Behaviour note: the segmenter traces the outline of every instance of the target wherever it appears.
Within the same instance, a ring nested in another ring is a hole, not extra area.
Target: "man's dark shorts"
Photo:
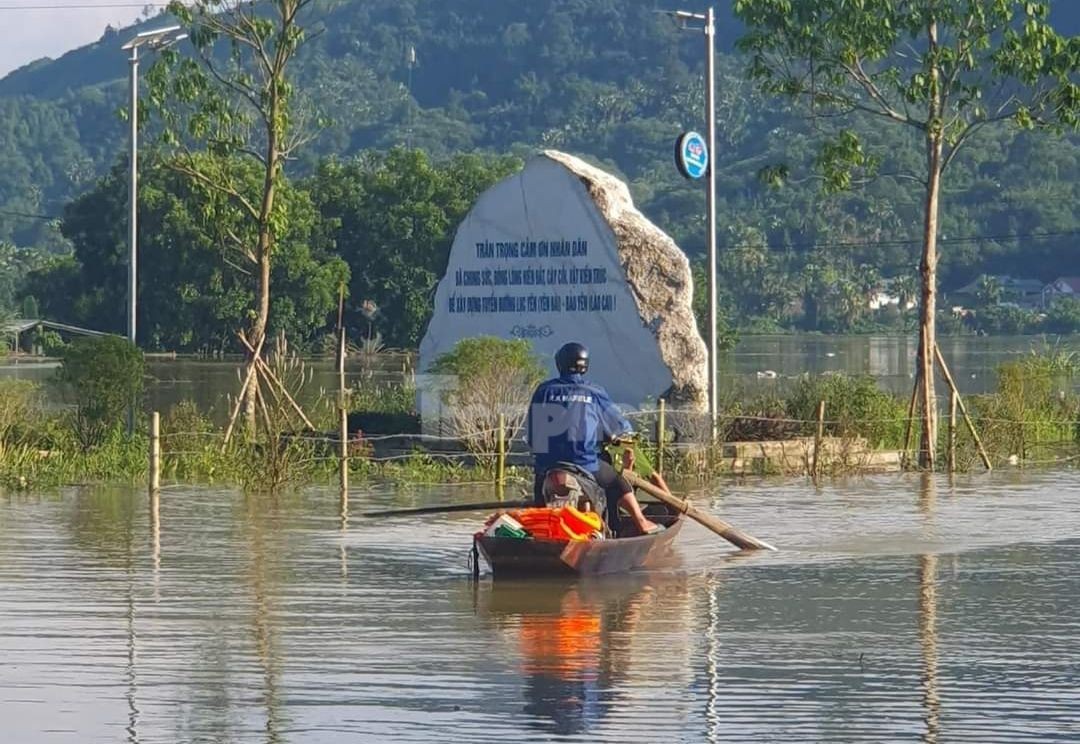
[[[623,495],[631,492],[631,487],[628,481],[614,469],[609,460],[601,459],[598,464],[598,470],[593,475],[597,483],[605,492],[607,506],[605,520],[612,531],[617,532],[619,521],[619,502]],[[545,506],[542,490],[544,477],[544,473],[537,471],[534,476],[534,502],[539,506]]]

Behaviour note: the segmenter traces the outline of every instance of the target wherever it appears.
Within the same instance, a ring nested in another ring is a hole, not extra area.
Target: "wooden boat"
[[[632,520],[624,516],[619,534],[634,536],[589,541],[516,539],[511,537],[477,536],[474,541],[474,549],[488,564],[495,578],[514,576],[560,576],[614,574],[649,567],[668,554],[685,520],[683,515],[662,504],[649,504],[645,512],[649,519],[665,526],[666,530],[650,535],[636,535]]]

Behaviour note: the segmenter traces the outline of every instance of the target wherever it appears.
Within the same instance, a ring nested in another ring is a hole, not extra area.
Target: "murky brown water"
[[[1013,473],[924,481],[915,475],[852,479],[815,488],[803,479],[724,484],[712,498],[700,495],[728,520],[782,547],[778,554],[740,555],[693,523],[683,532],[671,564],[655,572],[580,583],[471,583],[466,565],[476,515],[340,521],[337,496],[321,489],[275,503],[207,489],[175,488],[165,491],[155,516],[141,491],[70,489],[55,495],[0,495],[0,742],[48,742],[596,741],[973,742],[1077,741],[1080,734],[1080,479],[1075,473]],[[378,505],[470,500],[468,491],[443,488],[397,490],[387,487],[351,494],[353,513]]]

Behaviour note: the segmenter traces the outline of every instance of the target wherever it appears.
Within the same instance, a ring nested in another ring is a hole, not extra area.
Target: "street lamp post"
[[[120,48],[129,52],[129,146],[129,249],[128,272],[127,336],[132,345],[136,345],[137,273],[137,154],[138,122],[138,69],[140,48],[145,46],[150,52],[163,49],[185,38],[187,34],[179,33],[181,26],[172,26],[139,33]],[[132,401],[128,411],[127,430],[129,435],[134,431],[136,403]]]
[[[711,437],[714,442],[717,436],[718,410],[718,361],[717,294],[716,284],[717,272],[716,207],[716,175],[715,162],[716,126],[714,101],[715,85],[715,12],[710,6],[704,14],[685,11],[660,11],[677,19],[684,29],[702,31],[705,38],[705,106],[708,161],[706,193],[708,271],[708,332],[709,336],[708,349],[708,401]]]
[[[129,247],[128,274],[127,337],[132,344],[136,344],[137,272],[137,161],[138,127],[138,77],[139,51],[143,46],[152,51],[162,49],[185,38],[187,34],[179,33],[181,26],[172,26],[141,32],[120,48],[129,52],[129,195]]]

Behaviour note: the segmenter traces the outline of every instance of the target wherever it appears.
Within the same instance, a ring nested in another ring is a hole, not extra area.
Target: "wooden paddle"
[[[624,469],[621,473],[633,487],[641,490],[669,506],[693,519],[738,547],[745,550],[755,550],[762,549],[775,551],[777,548],[742,531],[712,515],[697,509],[686,501],[678,498],[650,482],[645,480],[632,471]]]
[[[501,509],[524,508],[536,505],[532,500],[521,500],[519,501],[495,501],[479,503],[435,506],[397,509],[362,513],[358,516],[365,517],[384,517],[417,514],[427,514],[456,512],[493,509]]]

